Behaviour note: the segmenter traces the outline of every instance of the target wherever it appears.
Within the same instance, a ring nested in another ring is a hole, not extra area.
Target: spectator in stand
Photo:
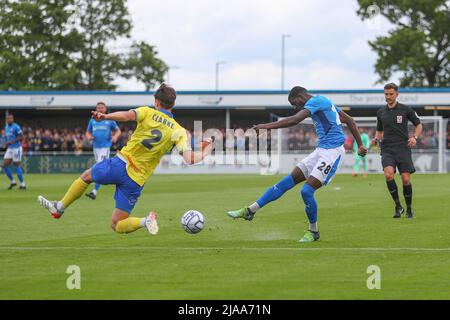
[[[226,136],[225,147],[226,145],[226,151],[231,152],[235,150],[235,136],[233,131],[227,131]]]
[[[5,147],[6,140],[5,129],[1,129],[0,136],[0,151],[5,151],[6,149],[6,145]]]
[[[245,150],[246,140],[244,130],[239,128],[240,129],[236,129],[235,134],[236,132],[236,144],[237,150]]]
[[[51,131],[48,129],[46,129],[42,138],[42,151],[53,151],[53,140]]]
[[[62,148],[63,140],[59,133],[57,133],[59,132],[54,130],[53,137],[53,145],[52,147],[54,151],[62,151]]]
[[[289,130],[288,134],[288,138],[287,143],[289,152],[290,151],[294,151],[298,149],[297,142],[297,138],[296,140],[295,135],[293,131],[291,130]]]
[[[62,150],[70,152],[75,150],[75,143],[72,137],[72,134],[69,134],[67,131],[64,135],[64,141],[62,146]]]
[[[31,133],[32,137],[30,141],[30,151],[35,151],[37,152],[41,150],[42,144],[42,137],[41,132],[40,130],[36,130],[35,134]]]
[[[83,151],[87,152],[92,150],[92,146],[90,142],[85,139],[82,128],[78,127],[69,129],[67,128],[60,129],[38,128],[40,127],[33,128],[27,124],[23,128],[23,136],[22,145],[24,153],[44,151],[60,151],[71,152],[75,151],[79,152]],[[290,128],[281,138],[288,152],[301,152],[307,149],[313,148],[316,144],[317,137],[312,127],[306,126],[299,126],[301,127]],[[226,132],[223,127],[218,130],[223,134],[224,140],[223,150],[241,149],[244,144],[247,151],[249,149],[250,139],[256,139],[248,128],[243,128],[235,125],[234,137],[229,134],[229,141],[226,140]],[[436,149],[438,146],[438,136],[431,124],[428,127],[424,126],[424,134],[417,142],[417,149]],[[121,128],[123,134],[112,147],[113,151],[120,150],[127,142],[133,131],[129,126]],[[192,138],[192,146],[196,145],[201,139],[202,132]],[[447,148],[450,149],[450,123],[447,128]],[[346,150],[350,150],[353,141],[350,136],[345,144]],[[370,137],[374,136],[375,129],[371,127],[367,127],[367,132]],[[0,151],[4,151],[2,136],[4,129],[0,133]],[[276,134],[274,138],[278,138]]]

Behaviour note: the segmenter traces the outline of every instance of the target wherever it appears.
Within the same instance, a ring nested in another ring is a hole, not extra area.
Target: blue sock
[[[317,203],[315,199],[314,194],[316,190],[311,186],[305,183],[301,190],[301,194],[304,202],[305,204],[305,210],[309,220],[310,224],[313,224],[317,222],[317,214],[318,208]]]
[[[3,170],[11,182],[15,180],[14,179],[10,168],[8,167],[3,167]]]
[[[267,190],[260,198],[256,201],[260,208],[264,206],[268,203],[276,200],[282,196],[285,192],[291,189],[295,186],[294,178],[290,175],[289,175],[285,177],[275,185]]]
[[[23,175],[23,171],[21,167],[19,166],[17,166],[16,169],[16,173],[20,182],[22,183],[24,182]]]
[[[98,191],[100,188],[100,184],[96,183],[95,182],[94,189],[94,190]]]

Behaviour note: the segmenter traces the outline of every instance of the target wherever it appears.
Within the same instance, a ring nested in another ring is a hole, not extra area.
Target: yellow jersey
[[[141,186],[145,183],[158,165],[162,157],[175,146],[180,154],[189,149],[186,130],[173,119],[173,115],[168,111],[163,109],[159,110],[146,106],[133,109],[136,114],[137,127],[131,136],[125,147],[123,147],[118,153],[127,160],[127,164],[126,169],[129,177]]]

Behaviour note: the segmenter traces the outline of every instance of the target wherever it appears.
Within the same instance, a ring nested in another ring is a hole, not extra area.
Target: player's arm
[[[190,165],[195,164],[202,161],[205,157],[211,153],[213,148],[213,143],[214,139],[208,138],[203,142],[201,151],[197,151],[187,150],[182,153],[183,158],[185,162],[186,163]]]
[[[307,109],[303,109],[293,116],[287,117],[281,120],[269,123],[263,124],[259,124],[254,126],[253,129],[259,130],[264,129],[271,130],[269,129],[274,129],[285,128],[294,126],[298,124],[307,118],[311,116],[311,112]]]
[[[89,121],[88,126],[86,130],[86,131],[85,135],[88,140],[91,141],[95,138],[93,137],[92,132],[92,121]]]
[[[110,120],[122,122],[132,121],[136,121],[137,120],[137,116],[136,111],[132,110],[128,110],[130,111],[122,111],[105,114],[96,111],[92,111],[91,114],[92,114],[92,118],[96,120]]]
[[[379,131],[377,130],[375,134],[375,138],[373,139],[372,144],[375,145],[380,141],[383,139],[383,131]]]
[[[93,135],[88,131],[86,131],[85,135],[88,140],[91,141],[93,140]]]
[[[383,125],[380,117],[377,113],[377,128],[374,139],[372,141],[372,145],[377,145],[383,138],[383,132],[384,134]]]
[[[353,118],[341,110],[338,114],[339,114],[340,119],[341,123],[345,123],[349,129],[353,136],[358,146],[358,155],[359,155],[363,157],[367,154],[367,150],[364,146],[362,142],[361,136],[357,126]]]
[[[414,136],[409,138],[408,142],[408,146],[411,147],[415,147],[417,143],[417,139],[421,136],[423,130],[423,126],[420,122],[419,124],[415,126],[415,132]]]
[[[182,154],[184,160],[186,164],[192,165],[201,162],[205,157],[211,153],[212,149],[212,144],[210,144],[201,151],[197,151],[187,150]]]
[[[21,133],[17,135],[16,138],[11,141],[7,141],[5,142],[5,146],[8,147],[8,146],[17,142],[21,142],[23,138],[23,134]]]
[[[407,114],[407,118],[412,122],[415,127],[415,131],[414,136],[409,138],[408,141],[408,147],[415,147],[417,143],[417,139],[421,136],[423,129],[423,127],[419,118],[416,112],[411,108],[409,108]]]
[[[122,132],[121,131],[119,127],[117,127],[114,132],[114,134],[113,134],[111,139],[113,143],[117,142]]]

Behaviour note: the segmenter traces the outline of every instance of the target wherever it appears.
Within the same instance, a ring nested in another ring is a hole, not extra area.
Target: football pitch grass
[[[129,235],[115,234],[110,228],[110,219],[114,203],[112,186],[102,187],[96,201],[83,197],[66,211],[62,219],[56,221],[38,205],[36,198],[40,193],[51,199],[59,199],[76,175],[27,175],[28,191],[0,189],[0,299],[450,299],[450,240],[449,175],[413,175],[415,219],[392,219],[393,206],[382,175],[372,175],[367,178],[338,175],[330,185],[316,193],[319,206],[319,225],[322,239],[318,242],[303,245],[297,242],[308,225],[297,186],[283,197],[260,211],[252,222],[230,219],[225,214],[228,209],[237,209],[252,202],[267,188],[279,180],[282,176],[220,175],[156,175],[149,180],[132,216],[143,217],[152,209],[159,213],[160,230],[158,236],[150,236],[145,228]],[[181,228],[180,217],[187,209],[197,209],[205,215],[205,229],[197,235],[189,235]],[[81,269],[81,290],[67,290],[67,267],[75,264]],[[381,273],[381,289],[368,290],[367,285],[367,268],[372,265],[379,266]],[[2,176],[2,185],[7,186],[6,178]]]

